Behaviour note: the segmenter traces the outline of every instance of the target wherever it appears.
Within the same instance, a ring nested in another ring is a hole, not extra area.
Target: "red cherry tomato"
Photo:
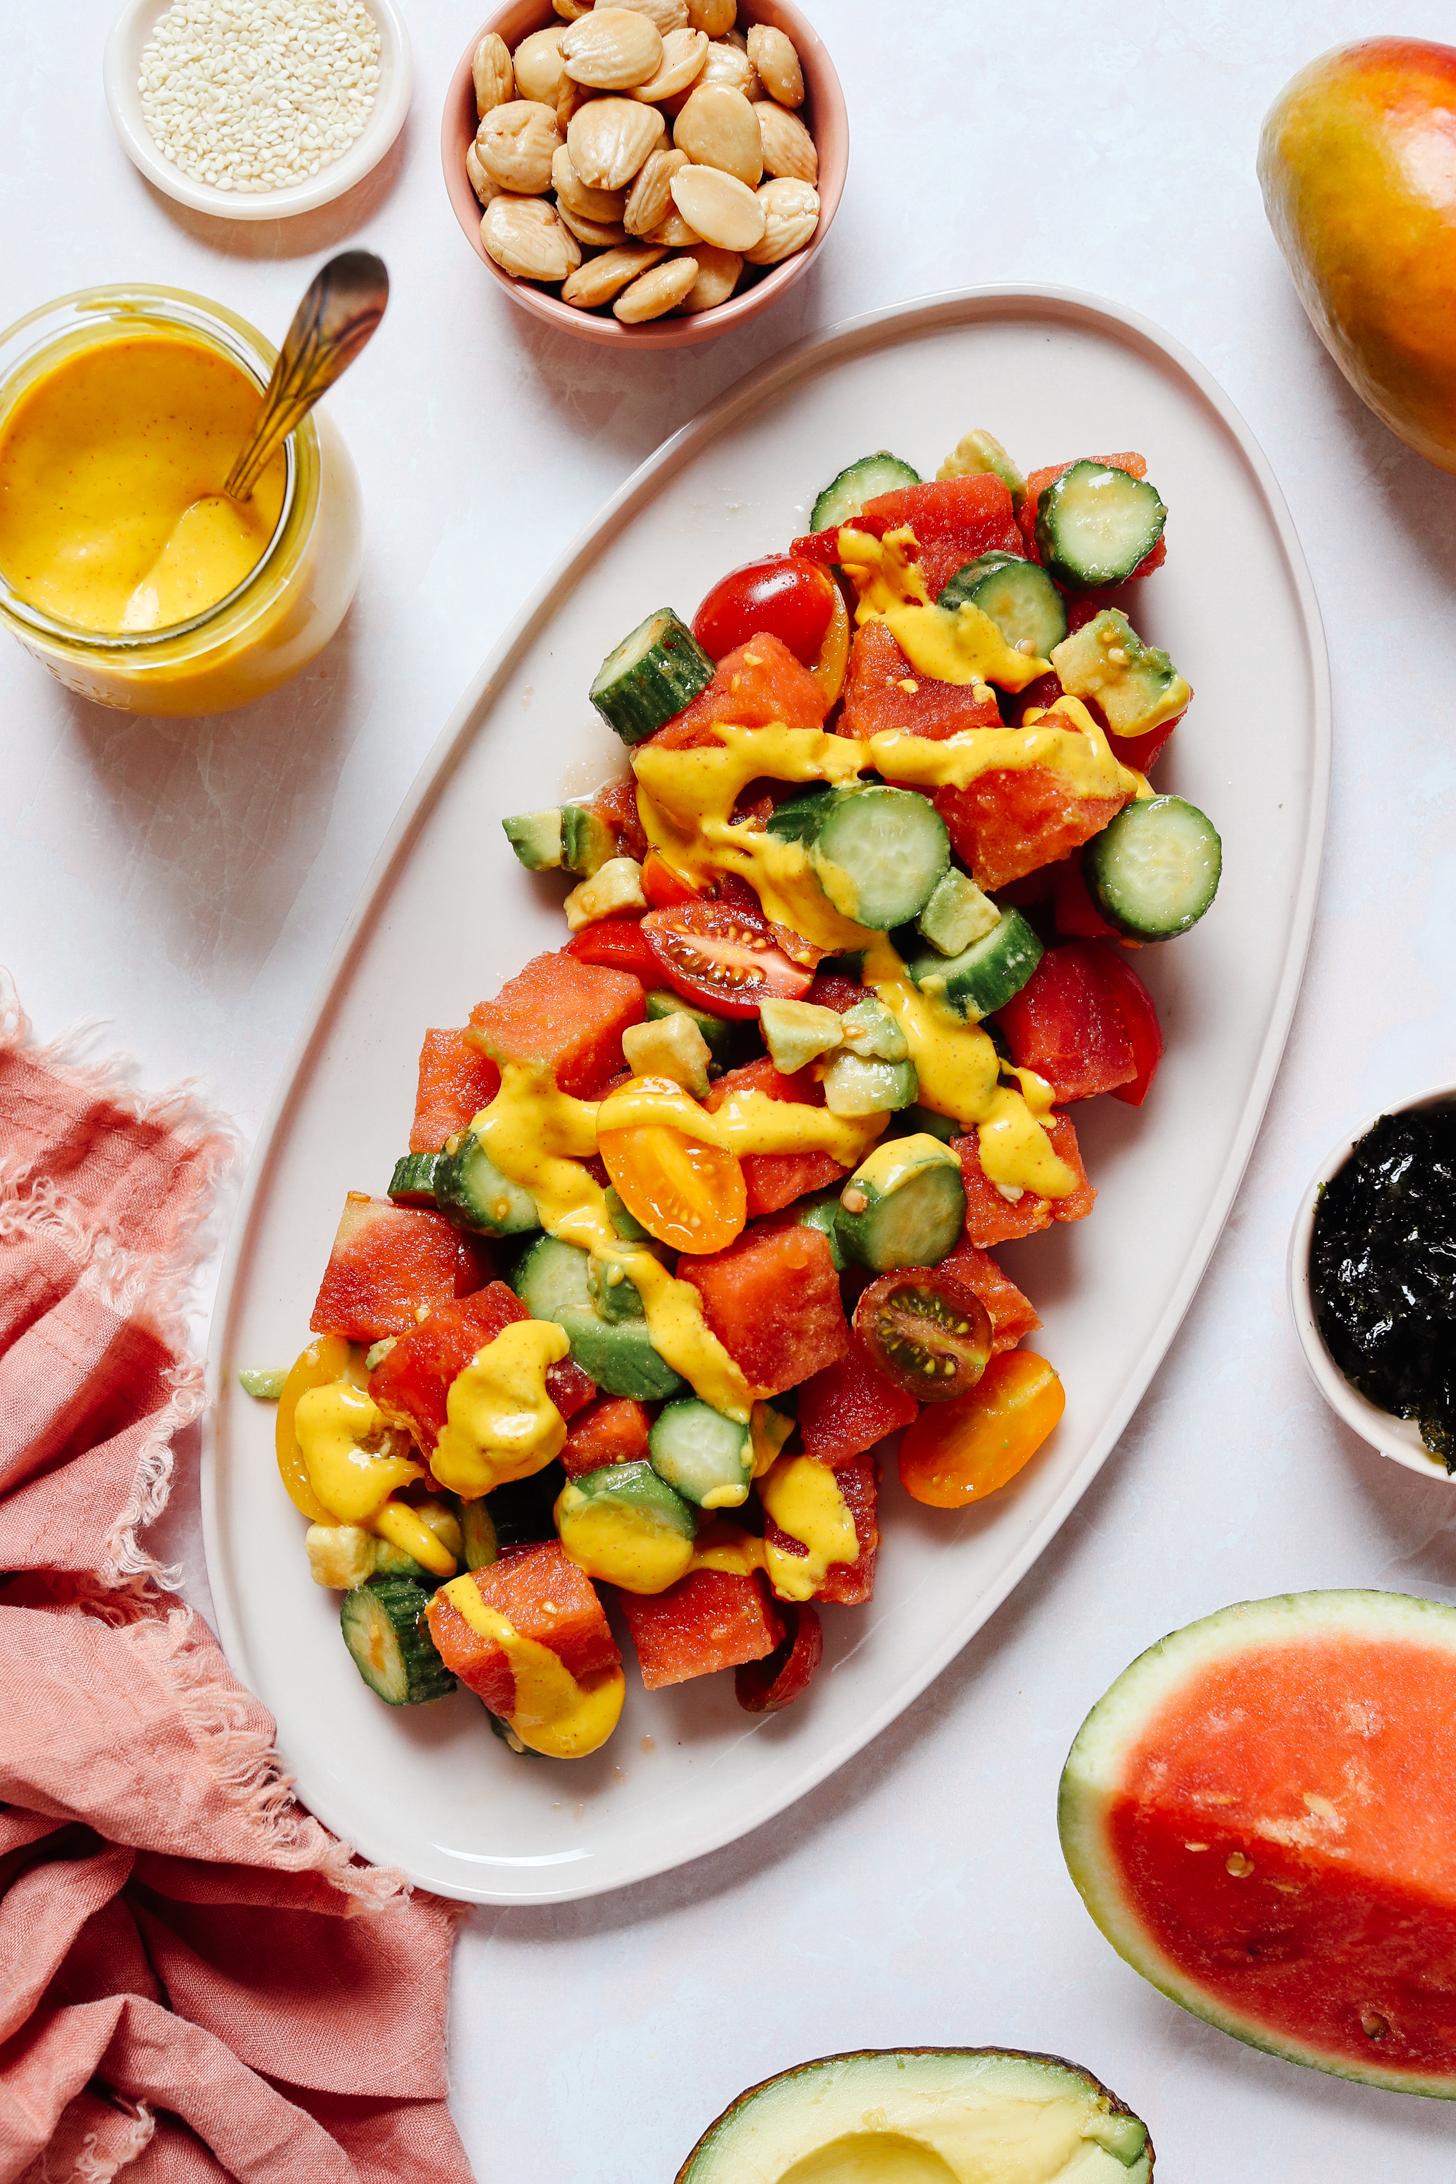
[[[804,1694],[821,1663],[823,1648],[822,1626],[813,1606],[782,1603],[778,1609],[788,1627],[785,1639],[767,1658],[740,1666],[735,1673],[735,1688],[738,1705],[752,1714],[777,1712]]]
[[[657,983],[657,962],[642,934],[643,920],[637,916],[622,915],[604,919],[579,931],[566,943],[566,952],[581,961],[630,973],[649,985]]]
[[[868,1286],[854,1307],[853,1328],[886,1378],[924,1403],[942,1403],[968,1394],[984,1373],[992,1351],[993,1332],[986,1308],[967,1284],[940,1269],[908,1269],[884,1274]]]
[[[642,890],[650,906],[654,908],[665,908],[678,906],[697,899],[698,890],[655,850],[650,850],[645,858],[642,871]]]
[[[664,981],[684,999],[722,1015],[745,1019],[755,1016],[764,998],[801,998],[811,982],[812,970],[792,961],[765,926],[720,903],[700,900],[677,907],[651,911],[641,922],[642,938],[656,967],[653,982]]]
[[[694,636],[716,662],[761,632],[777,636],[802,664],[812,669],[816,665],[833,619],[838,586],[815,563],[793,555],[778,555],[746,566],[728,575],[706,596],[693,621]]]
[[[1127,1104],[1140,1106],[1146,1097],[1164,1052],[1164,1042],[1154,1003],[1146,985],[1120,948],[1105,945],[1101,952],[1101,972],[1105,986],[1130,1039],[1137,1072],[1132,1081],[1110,1088],[1113,1097]]]

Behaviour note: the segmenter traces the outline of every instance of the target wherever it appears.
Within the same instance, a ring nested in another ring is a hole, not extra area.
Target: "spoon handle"
[[[234,462],[222,490],[234,500],[247,500],[272,455],[312,406],[351,363],[376,329],[388,301],[389,283],[386,267],[377,254],[351,249],[328,260],[310,284],[290,324],[267,388],[253,435]]]

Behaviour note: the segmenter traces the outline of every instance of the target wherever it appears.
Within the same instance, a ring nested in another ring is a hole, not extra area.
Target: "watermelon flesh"
[[[1325,1591],[1239,1605],[1174,1634],[1128,1669],[1084,1723],[1062,1777],[1061,1828],[1064,1854],[1091,1913],[1122,1956],[1173,1999],[1235,2036],[1296,2061],[1396,2089],[1456,2099],[1456,1608],[1395,1594]]]
[[[490,1104],[499,1088],[500,1074],[496,1064],[481,1052],[463,1029],[427,1029],[419,1058],[416,1108],[408,1144],[411,1152],[437,1152],[451,1136],[463,1131],[476,1114]]]

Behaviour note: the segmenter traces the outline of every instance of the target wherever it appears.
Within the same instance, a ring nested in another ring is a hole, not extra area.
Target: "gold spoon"
[[[385,263],[372,252],[350,249],[329,260],[311,281],[290,324],[265,392],[262,407],[250,438],[236,458],[222,489],[233,500],[247,501],[275,450],[362,350],[381,320],[388,300],[389,282]]]

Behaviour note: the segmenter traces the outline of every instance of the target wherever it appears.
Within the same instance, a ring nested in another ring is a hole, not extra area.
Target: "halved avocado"
[[[1001,2050],[914,2049],[852,2053],[809,2062],[749,2090],[707,2131],[680,2171],[675,2184],[958,2184],[993,2174],[1004,2184],[1148,2184],[1155,2158],[1145,2125],[1088,2073],[1057,2058]]]

